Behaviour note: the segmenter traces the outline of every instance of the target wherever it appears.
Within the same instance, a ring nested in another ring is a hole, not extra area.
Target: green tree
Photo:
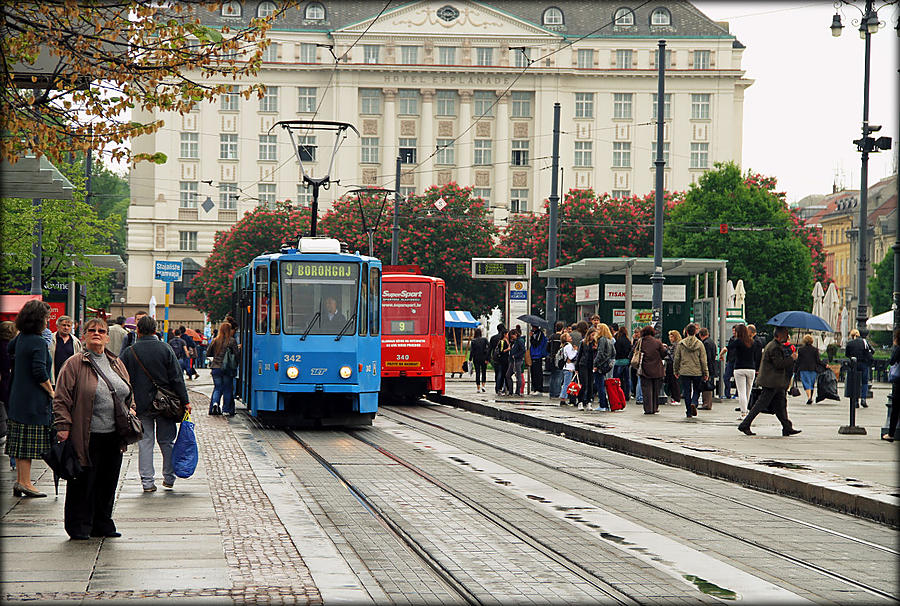
[[[130,201],[130,187],[128,181],[118,174],[103,166],[98,162],[94,162],[92,166],[92,194],[89,200],[100,219],[109,219],[116,225],[110,248],[111,253],[124,257],[127,248],[126,229],[126,223],[128,208]]]
[[[674,207],[665,226],[664,249],[667,256],[727,259],[729,279],[742,279],[747,289],[747,320],[763,325],[769,317],[783,310],[808,308],[813,282],[810,251],[803,237],[796,233],[795,226],[782,198],[766,183],[754,183],[749,174],[745,177],[735,163],[717,163],[715,169],[704,173],[686,194],[684,202]],[[728,233],[720,233],[720,224],[728,224]]]
[[[872,308],[872,316],[890,310],[893,304],[894,270],[894,253],[892,248],[888,248],[883,260],[874,266],[874,274],[868,281],[868,287],[869,301]]]

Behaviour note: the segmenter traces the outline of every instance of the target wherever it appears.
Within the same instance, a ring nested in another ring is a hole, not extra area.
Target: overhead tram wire
[[[608,21],[592,31],[585,34],[534,60],[530,60],[505,89],[502,94],[497,97],[484,113],[473,121],[448,144],[435,149],[431,154],[413,166],[411,170],[414,170],[435,156],[444,148],[457,141],[468,132],[490,112],[499,103],[500,99],[504,97],[529,69],[533,65],[542,61],[577,43],[582,41],[615,23],[615,16],[612,21]],[[653,0],[645,0],[631,11],[634,13],[648,4]],[[401,174],[409,174],[409,172],[401,170]]]

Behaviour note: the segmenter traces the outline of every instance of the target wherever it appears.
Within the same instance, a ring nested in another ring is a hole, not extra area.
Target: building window
[[[670,69],[672,65],[672,50],[665,50],[665,68]],[[659,50],[658,48],[654,50],[654,64],[657,68],[659,65]]]
[[[313,113],[316,111],[317,99],[316,100],[317,90],[315,87],[298,87],[298,113]]]
[[[509,211],[512,213],[522,213],[527,212],[528,194],[528,189],[510,189],[510,202]]]
[[[414,186],[401,186],[399,189],[399,193],[402,199],[406,199],[416,194]]]
[[[456,91],[446,90],[439,90],[436,94],[436,107],[438,116],[456,116],[457,93]]]
[[[317,63],[317,48],[315,44],[307,43],[302,43],[300,46],[300,63],[313,64]]]
[[[219,158],[225,160],[234,160],[238,159],[238,134],[224,134],[220,134],[220,154]]]
[[[221,8],[221,15],[224,17],[240,17],[242,14],[242,7],[240,2],[235,0],[229,0],[231,1],[224,2]]]
[[[614,23],[617,26],[629,26],[634,25],[634,14],[632,10],[628,8],[620,8],[615,12]]]
[[[493,48],[487,47],[476,47],[476,65],[481,66],[491,66],[494,64],[493,59]]]
[[[313,2],[306,6],[305,13],[305,20],[324,20],[326,15],[324,6],[317,2]]]
[[[257,12],[257,16],[261,18],[267,17],[275,13],[276,9],[274,2],[267,0],[262,2],[258,5]]]
[[[263,207],[273,207],[276,201],[276,185],[274,184],[259,183],[257,186],[258,190],[259,205]]]
[[[650,22],[654,26],[667,26],[671,25],[671,14],[666,8],[660,7],[652,10]]]
[[[615,67],[618,69],[630,69],[632,65],[633,53],[632,49],[616,49],[616,62]]]
[[[663,145],[663,159],[667,166],[669,166],[669,159],[670,143],[666,142]],[[654,140],[651,145],[651,165],[655,163],[657,156],[657,144]]]
[[[399,89],[397,97],[398,103],[398,111],[400,115],[419,115],[419,98],[420,94],[417,89]]]
[[[179,251],[197,251],[197,238],[198,232],[194,231],[179,231]]]
[[[577,52],[577,67],[580,69],[592,69],[594,66],[594,49],[579,49]]]
[[[626,168],[631,167],[631,142],[613,142],[613,167],[617,167]]]
[[[415,164],[417,156],[417,143],[415,138],[399,138],[399,155],[401,159],[401,163],[408,164]]]
[[[219,204],[220,210],[236,210],[237,206],[238,192],[237,183],[219,183]]]
[[[707,50],[695,50],[693,54],[693,69],[698,70],[706,70],[710,68],[711,51]]]
[[[222,93],[220,97],[220,109],[224,111],[239,111],[239,102],[240,98],[239,91],[239,87],[235,86],[231,86],[227,91]]]
[[[594,110],[594,93],[575,93],[575,118],[593,118]]]
[[[264,95],[260,100],[260,111],[265,112],[278,112],[278,87],[274,86],[267,86]]]
[[[631,190],[612,190],[611,195],[612,199],[623,199],[631,197]]]
[[[302,183],[297,185],[297,202],[299,206],[305,207],[309,207],[312,202],[312,192],[306,183]]]
[[[632,119],[632,109],[633,93],[614,93],[614,118],[619,119]]]
[[[518,68],[523,68],[528,67],[531,63],[531,48],[527,47],[519,47],[521,48],[516,48],[510,51],[513,55],[514,66]]]
[[[186,133],[184,132],[180,134],[180,158],[195,159],[199,158],[199,133]]]
[[[440,46],[438,49],[438,63],[441,65],[456,65],[456,47],[448,46]]]
[[[472,194],[471,198],[480,198],[486,205],[490,204],[491,188],[474,188]]]
[[[363,88],[359,89],[360,101],[360,114],[381,114],[381,98],[382,94],[380,89],[368,89]]]
[[[437,139],[436,146],[435,164],[444,165],[451,165],[455,164],[454,141],[453,139]]]
[[[664,93],[664,120],[671,120],[671,93]],[[657,93],[652,93],[652,110],[651,117],[655,120],[658,114],[658,97]]]
[[[576,141],[574,145],[574,167],[588,167],[592,166],[592,141]]]
[[[484,116],[489,117],[493,117],[494,113],[494,108],[496,101],[496,94],[492,91],[475,91],[473,96],[474,110],[475,117],[480,117]]]
[[[180,208],[192,209],[196,209],[198,205],[197,199],[198,195],[198,182],[190,181],[182,181],[180,184],[179,194],[180,192],[179,204]]]
[[[273,161],[277,159],[277,135],[259,135],[259,160],[268,161]]]
[[[366,64],[379,64],[380,45],[363,45],[363,62]]]
[[[691,119],[709,119],[710,115],[710,99],[711,95],[708,93],[701,94],[691,94]]]
[[[298,136],[298,151],[299,157],[302,162],[316,162],[316,152],[317,148],[315,135]]]
[[[279,43],[272,42],[262,51],[262,61],[267,62],[274,62],[278,61],[279,47]]]
[[[708,153],[709,143],[691,143],[690,169],[703,169],[708,168]]]
[[[512,153],[511,164],[514,166],[527,166],[529,163],[529,140],[512,140],[511,155]]]
[[[376,137],[363,137],[361,140],[361,163],[377,164],[379,161],[379,139]]]
[[[545,10],[543,14],[543,19],[542,21],[544,25],[563,25],[564,21],[563,12],[558,8],[552,7]]]
[[[476,165],[490,165],[492,162],[492,141],[488,139],[476,139],[474,142],[474,156],[473,163]]]
[[[512,109],[511,114],[515,118],[532,117],[532,107],[533,93],[529,92],[511,92]]]
[[[418,52],[419,48],[416,46],[401,46],[401,63],[411,65],[418,64]]]

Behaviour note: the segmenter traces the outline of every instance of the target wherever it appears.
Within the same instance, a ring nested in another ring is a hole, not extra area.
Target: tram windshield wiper
[[[344,334],[344,332],[355,320],[358,315],[355,314],[349,318],[338,334],[335,338],[335,341],[339,341]]]
[[[317,311],[309,323],[305,330],[300,339],[302,341],[306,339],[315,322],[321,315],[319,311]]]

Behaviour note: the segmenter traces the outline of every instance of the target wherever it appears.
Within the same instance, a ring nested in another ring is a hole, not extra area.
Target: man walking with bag
[[[753,407],[737,428],[746,435],[755,435],[750,428],[753,421],[760,412],[773,412],[782,425],[782,436],[788,436],[798,434],[802,430],[794,429],[791,422],[787,416],[787,405],[786,392],[789,386],[793,372],[794,363],[799,355],[793,348],[789,349],[784,345],[788,338],[789,332],[788,327],[776,327],[774,333],[774,339],[767,344],[763,351],[757,383],[761,387],[762,391]]]
[[[144,434],[139,443],[139,470],[144,492],[156,492],[153,452],[154,439],[158,443],[163,459],[163,487],[170,490],[174,487],[175,478],[172,459],[172,450],[177,432],[176,420],[152,413],[152,404],[159,386],[176,395],[189,413],[192,409],[184,381],[181,367],[171,347],[155,337],[157,326],[156,321],[149,316],[142,316],[137,325],[137,341],[123,351],[120,357],[130,376],[133,389],[137,413],[142,422]]]

